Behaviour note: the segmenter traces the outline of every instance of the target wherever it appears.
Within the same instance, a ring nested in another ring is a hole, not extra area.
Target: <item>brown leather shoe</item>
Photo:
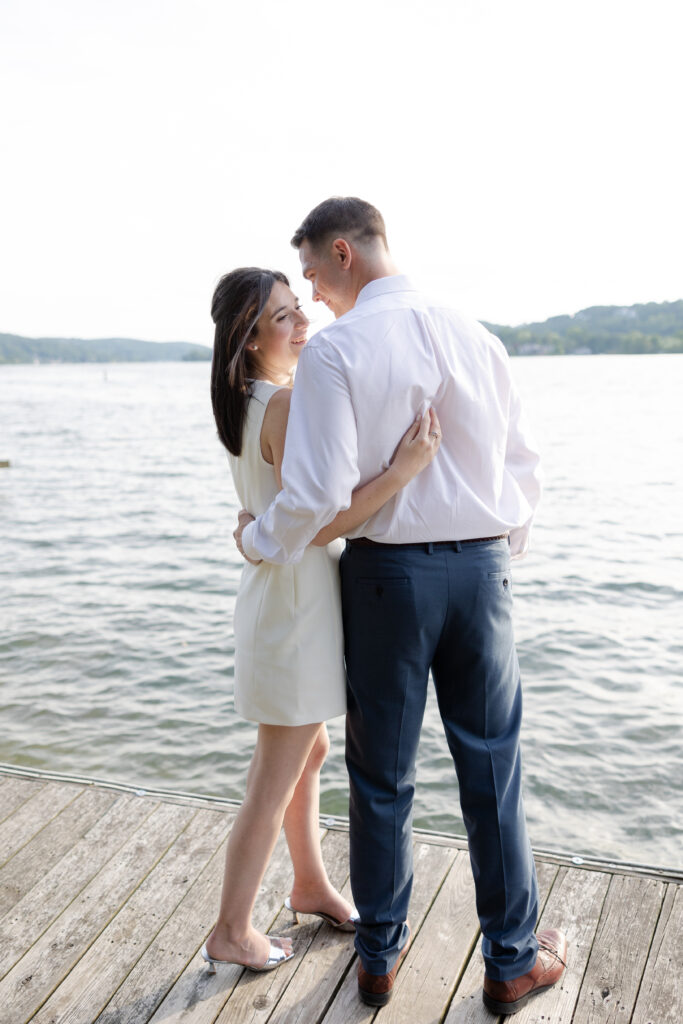
[[[510,981],[496,981],[484,976],[483,1003],[494,1013],[506,1015],[514,1013],[521,1009],[531,996],[555,984],[561,976],[566,966],[567,950],[566,936],[560,930],[548,929],[537,933],[539,949],[536,963],[530,972]]]
[[[399,952],[398,957],[393,967],[387,974],[379,975],[370,974],[364,969],[359,959],[358,968],[358,990],[360,998],[364,1003],[373,1006],[382,1006],[389,1002],[391,997],[395,979],[400,963],[407,953],[411,940],[411,935],[409,929],[408,937],[404,945]]]

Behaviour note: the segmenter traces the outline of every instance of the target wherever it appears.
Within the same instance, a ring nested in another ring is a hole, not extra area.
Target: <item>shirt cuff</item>
[[[253,545],[253,541],[256,528],[256,521],[252,521],[247,524],[243,531],[241,540],[243,550],[248,557],[256,561],[260,560],[262,556]]]
[[[526,558],[529,550],[530,530],[530,524],[526,524],[519,528],[510,530],[510,537],[509,539],[511,551],[511,559],[516,560],[521,560]]]

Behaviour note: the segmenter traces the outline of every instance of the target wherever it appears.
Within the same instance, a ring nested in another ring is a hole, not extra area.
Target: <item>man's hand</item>
[[[260,564],[261,560],[253,560],[246,555],[243,549],[241,540],[243,531],[247,524],[253,521],[256,518],[243,508],[238,512],[238,525],[233,534],[237,547],[242,556],[249,562],[254,565]]]

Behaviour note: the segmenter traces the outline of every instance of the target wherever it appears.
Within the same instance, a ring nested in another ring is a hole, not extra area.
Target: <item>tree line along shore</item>
[[[510,355],[626,354],[683,353],[683,299],[672,302],[638,304],[629,306],[594,306],[573,314],[552,317],[542,322],[513,327],[485,322],[485,326],[500,338]],[[116,338],[96,339],[32,338],[0,333],[0,364],[96,362],[210,361],[212,353],[211,347],[187,342],[153,342]]]

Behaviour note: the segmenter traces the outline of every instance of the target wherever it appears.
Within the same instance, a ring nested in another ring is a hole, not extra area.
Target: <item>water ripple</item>
[[[12,469],[0,471],[0,586],[2,594],[0,656],[1,761],[124,781],[240,798],[256,729],[232,711],[233,607],[242,566],[231,537],[237,504],[209,411],[207,364],[124,365],[96,366],[0,367],[0,457],[11,459]],[[525,403],[544,445],[546,487],[529,558],[513,567],[519,656],[525,689],[524,770],[530,833],[536,845],[678,866],[683,835],[683,774],[680,769],[682,700],[683,490],[679,397],[683,389],[683,357],[645,357],[518,359],[513,364]],[[430,692],[419,754],[415,824],[462,833],[457,787],[434,697]],[[348,793],[343,754],[343,720],[330,723],[332,750],[322,777],[323,811],[347,814]]]

